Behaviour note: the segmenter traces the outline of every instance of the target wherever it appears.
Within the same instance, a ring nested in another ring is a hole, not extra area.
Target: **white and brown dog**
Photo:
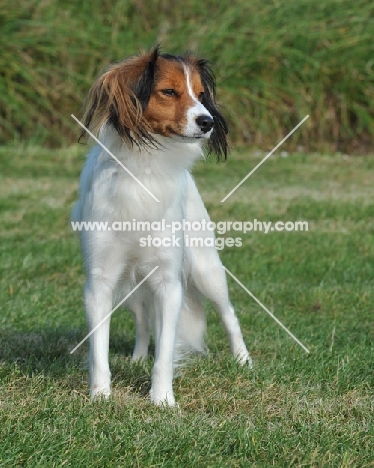
[[[157,46],[151,52],[127,59],[110,67],[96,82],[90,91],[85,108],[84,123],[132,174],[127,172],[99,146],[95,146],[90,153],[81,176],[79,201],[75,205],[72,218],[76,221],[104,221],[110,223],[136,220],[151,223],[164,220],[164,230],[151,230],[145,234],[162,240],[177,235],[173,246],[161,241],[155,246],[141,247],[139,240],[145,232],[110,230],[82,230],[81,242],[87,273],[87,281],[84,294],[88,326],[91,331],[111,312],[115,298],[125,297],[154,268],[159,267],[128,299],[124,305],[134,313],[136,325],[136,341],[132,358],[136,360],[147,357],[150,336],[150,323],[154,322],[155,356],[150,397],[155,404],[175,405],[172,385],[174,365],[185,351],[203,351],[206,319],[202,301],[204,296],[209,299],[219,314],[229,339],[232,351],[240,364],[252,364],[236,316],[229,300],[225,273],[214,245],[214,232],[202,229],[197,235],[211,241],[192,247],[186,244],[186,231],[171,232],[172,223],[185,221],[202,223],[211,221],[189,170],[194,161],[202,155],[202,144],[206,142],[210,150],[225,158],[227,151],[227,125],[215,102],[215,86],[214,75],[206,60],[198,59],[192,55],[178,56],[161,54]],[[110,394],[111,377],[108,360],[110,319],[108,318],[90,337],[90,385],[92,397]],[[158,202],[147,193],[139,182],[152,193]]]

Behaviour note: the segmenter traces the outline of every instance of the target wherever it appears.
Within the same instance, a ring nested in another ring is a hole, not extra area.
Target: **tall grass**
[[[371,138],[374,133],[374,4],[365,0],[328,0],[321,2],[314,0],[262,1],[258,0],[212,1],[189,0],[185,3],[156,0],[149,2],[143,0],[83,1],[23,0],[17,2],[6,0],[1,2],[0,69],[0,142],[24,138],[35,143],[58,145],[75,142],[79,132],[70,117],[71,112],[77,113],[93,79],[110,61],[118,60],[161,41],[164,49],[172,53],[192,49],[213,62],[219,84],[219,99],[229,117],[232,139],[237,143],[246,143],[265,148],[270,147],[308,113],[311,117],[287,144],[292,148],[302,145],[306,149],[321,149],[364,152],[371,149]]]

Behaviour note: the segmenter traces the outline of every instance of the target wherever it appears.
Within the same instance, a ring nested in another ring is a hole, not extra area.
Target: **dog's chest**
[[[119,220],[155,221],[166,220],[166,222],[179,220],[183,218],[186,199],[186,178],[184,174],[172,174],[168,177],[163,174],[157,174],[147,168],[136,176],[136,180],[126,174],[119,172],[114,173],[110,184],[111,198],[114,214]]]

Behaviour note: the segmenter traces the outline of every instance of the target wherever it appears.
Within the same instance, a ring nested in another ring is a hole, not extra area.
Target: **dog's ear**
[[[218,159],[226,159],[228,151],[228,144],[227,140],[228,126],[226,120],[218,109],[216,102],[215,81],[215,76],[207,60],[203,59],[197,60],[197,65],[204,88],[204,97],[203,95],[202,103],[211,114],[214,120],[214,126],[212,134],[209,140],[209,149],[217,154]]]
[[[143,113],[147,106],[154,87],[156,65],[159,54],[159,47],[157,46],[149,53],[120,62],[110,67],[95,83],[89,92],[85,105],[83,123],[92,133],[98,134],[103,125],[111,124],[122,139],[131,147],[134,143],[140,146],[151,146],[156,144],[151,134],[151,128],[145,119]]]
[[[144,112],[148,104],[153,90],[155,85],[155,76],[156,72],[157,60],[160,54],[160,46],[158,45],[153,48],[149,54],[142,57],[145,62],[145,68],[141,72],[140,77],[133,79],[131,86],[134,93],[141,104],[143,112]]]

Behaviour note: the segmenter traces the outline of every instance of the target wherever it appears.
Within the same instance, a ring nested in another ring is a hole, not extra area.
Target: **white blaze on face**
[[[193,91],[191,83],[191,78],[190,71],[187,66],[183,64],[184,71],[186,77],[187,91],[193,102],[192,106],[187,110],[187,121],[184,134],[188,137],[193,137],[210,138],[213,129],[206,133],[203,133],[199,127],[196,122],[196,118],[202,115],[204,115],[212,117],[209,111],[202,104],[197,97]]]

